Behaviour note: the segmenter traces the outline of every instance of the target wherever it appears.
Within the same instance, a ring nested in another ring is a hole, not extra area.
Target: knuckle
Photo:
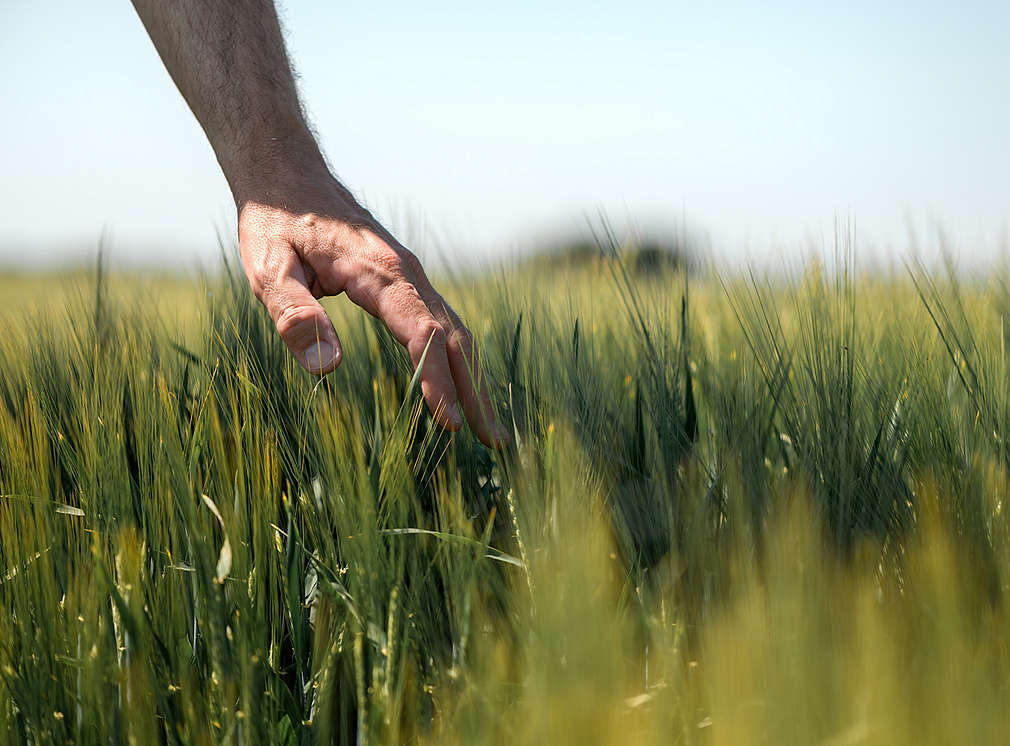
[[[419,319],[414,327],[414,331],[409,340],[403,340],[414,363],[418,365],[426,349],[432,351],[445,348],[445,331],[441,324],[430,317],[426,319]],[[435,354],[434,356],[429,356],[426,366],[438,365],[439,355]]]
[[[378,282],[379,292],[389,307],[389,310],[399,315],[416,315],[416,310],[421,304],[421,299],[415,287],[401,278],[384,284]]]
[[[475,351],[475,344],[471,333],[464,327],[456,327],[449,336],[448,345],[452,351],[461,352],[468,357],[472,356]]]
[[[422,320],[418,325],[418,335],[426,344],[430,338],[432,344],[445,344],[446,340],[446,333],[444,327],[434,319],[432,319]]]
[[[402,280],[414,285],[418,279],[423,278],[424,273],[420,263],[416,256],[407,250],[394,248],[378,237],[372,236],[363,252],[362,260],[369,271],[380,276],[390,283]]]
[[[300,214],[296,220],[297,225],[302,229],[308,231],[315,231],[320,222],[320,216],[313,212]]]
[[[369,252],[366,260],[371,267],[372,271],[379,275],[388,282],[392,283],[405,278],[403,264],[400,256],[393,250],[385,246]]]
[[[304,306],[290,306],[280,311],[274,323],[278,332],[282,337],[286,337],[295,332],[305,328],[308,322],[314,322],[316,318],[315,310],[310,307]]]

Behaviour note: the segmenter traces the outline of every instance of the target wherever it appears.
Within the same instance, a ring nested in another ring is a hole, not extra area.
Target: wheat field
[[[252,744],[901,744],[1004,743],[1010,722],[1008,471],[1010,274],[965,279],[941,267],[866,273],[848,256],[773,275],[664,262],[604,235],[597,253],[558,254],[438,284],[478,337],[498,407],[514,441],[500,452],[486,449],[467,431],[442,433],[425,413],[406,357],[380,325],[339,298],[327,302],[344,345],[345,362],[321,381],[298,369],[234,269],[198,278],[132,275],[99,266],[70,274],[1,276],[0,426],[0,738],[9,743]]]

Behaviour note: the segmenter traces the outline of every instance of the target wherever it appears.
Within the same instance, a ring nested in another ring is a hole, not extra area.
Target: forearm
[[[207,135],[240,208],[249,199],[260,199],[267,183],[283,180],[290,170],[325,170],[325,164],[304,117],[272,0],[231,0],[222,3],[205,0],[132,0],[135,7],[164,64]]]

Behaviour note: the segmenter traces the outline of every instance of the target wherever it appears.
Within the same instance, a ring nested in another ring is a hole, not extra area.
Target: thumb
[[[322,375],[334,370],[341,360],[342,350],[338,336],[326,312],[305,284],[304,277],[288,276],[279,279],[270,289],[263,299],[281,337],[300,364],[313,374]]]

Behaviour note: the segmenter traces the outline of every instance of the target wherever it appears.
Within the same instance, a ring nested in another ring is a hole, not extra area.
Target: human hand
[[[340,340],[318,298],[345,293],[351,301],[384,322],[395,338],[405,347],[415,368],[425,356],[419,379],[426,404],[442,428],[457,430],[465,418],[484,445],[501,446],[507,437],[496,423],[486,385],[480,377],[478,352],[471,334],[455,312],[432,286],[417,258],[390,235],[324,168],[311,176],[301,175],[283,185],[275,181],[268,190],[254,191],[239,199],[239,242],[243,265],[256,297],[266,306],[283,340],[300,363],[310,372],[321,376],[335,369],[342,359]]]

